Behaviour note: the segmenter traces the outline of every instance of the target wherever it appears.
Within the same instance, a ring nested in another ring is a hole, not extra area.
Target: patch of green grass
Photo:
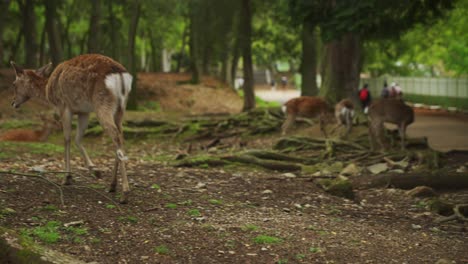
[[[2,141],[0,144],[0,149],[2,149],[2,158],[9,158],[26,153],[46,155],[50,155],[61,154],[64,150],[63,146],[55,145],[50,143],[38,142],[12,142]]]
[[[277,261],[277,264],[284,264],[288,263],[288,259],[281,259]]]
[[[93,244],[99,244],[101,241],[101,239],[96,237],[94,237],[90,239],[90,242]]]
[[[40,209],[43,211],[52,211],[50,212],[58,211],[58,208],[56,206],[52,205],[48,205],[44,206]]]
[[[244,231],[255,231],[259,229],[259,227],[255,225],[251,224],[246,224],[240,228]]]
[[[224,203],[222,202],[224,201],[215,199],[211,199],[209,200],[210,204],[215,205],[221,205]]]
[[[257,244],[277,244],[282,242],[283,240],[280,238],[275,237],[271,236],[263,235],[258,235],[252,240]]]
[[[163,245],[158,245],[160,246],[156,246],[154,249],[155,252],[162,255],[168,255],[170,252],[169,248],[167,246]]]
[[[468,109],[468,100],[466,100],[466,98],[459,97],[461,98],[452,97],[436,96],[422,95],[412,94],[405,93],[403,96],[405,100],[410,102],[417,103],[421,103],[429,105],[439,105],[445,107],[455,107],[463,109]]]
[[[178,207],[177,204],[173,203],[168,203],[164,206],[167,208],[172,209],[176,209]]]
[[[194,217],[199,217],[201,216],[201,212],[197,209],[192,209],[187,212],[189,216]]]
[[[21,120],[13,119],[11,120],[5,121],[1,123],[0,124],[0,128],[3,129],[11,129],[24,128],[28,128],[37,127],[38,125],[38,123],[36,123],[30,120]]]
[[[106,187],[102,184],[90,184],[89,187],[93,189],[105,189]]]
[[[152,184],[150,188],[153,189],[159,190],[162,188],[157,184]]]
[[[296,254],[295,258],[299,260],[301,260],[305,259],[306,255],[304,254]]]
[[[313,253],[317,253],[321,252],[321,249],[318,247],[310,247],[309,250],[309,252]]]
[[[25,231],[29,236],[33,236],[46,243],[53,244],[51,243],[56,243],[61,237],[59,230],[61,223],[57,221],[48,221],[45,225],[41,226]]]
[[[204,163],[202,164],[201,164],[197,167],[201,168],[206,169],[210,168],[209,164]]]
[[[68,232],[78,236],[87,235],[88,233],[88,232],[87,228],[85,228],[69,226],[65,230]]]
[[[134,224],[138,222],[138,219],[136,217],[132,216],[120,216],[119,215],[118,220],[125,223],[130,223]]]
[[[108,209],[114,209],[117,207],[115,205],[111,204],[107,204],[106,207]]]
[[[159,102],[153,101],[145,101],[138,104],[138,111],[149,112],[157,112],[161,111],[161,106],[160,108]]]
[[[14,209],[10,208],[2,208],[4,209],[0,209],[0,219],[16,214],[16,211]]]

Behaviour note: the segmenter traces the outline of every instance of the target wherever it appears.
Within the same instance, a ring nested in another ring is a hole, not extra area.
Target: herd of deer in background
[[[65,139],[65,165],[67,174],[63,184],[71,184],[70,153],[71,127],[73,114],[78,116],[78,124],[75,142],[83,157],[87,166],[91,173],[95,174],[99,173],[89,157],[81,142],[88,124],[89,114],[95,112],[98,120],[106,133],[111,137],[115,146],[115,161],[112,180],[109,191],[115,192],[117,183],[117,176],[119,169],[122,181],[122,189],[121,202],[125,203],[130,192],[125,165],[126,157],[123,150],[123,136],[122,123],[128,97],[131,89],[132,77],[122,65],[108,57],[96,54],[89,54],[76,57],[60,64],[53,70],[51,63],[36,70],[25,70],[11,62],[17,76],[13,84],[15,96],[11,106],[17,108],[31,98],[37,98],[53,105],[61,120],[61,126],[58,118],[54,119],[42,117],[43,125],[40,130],[31,130],[19,129],[9,131],[0,136],[0,141],[45,141],[53,130],[62,127]],[[369,123],[369,132],[371,147],[375,151],[375,141],[384,149],[383,139],[384,121],[398,125],[401,140],[401,147],[405,147],[405,134],[407,126],[414,121],[414,111],[400,99],[382,99],[374,102],[370,105],[368,113]],[[283,109],[287,115],[282,127],[283,136],[293,126],[297,117],[313,118],[318,117],[320,122],[320,129],[326,138],[325,125],[333,114],[333,110],[323,98],[303,96],[289,100],[285,104]],[[341,126],[346,126],[345,138],[351,132],[355,108],[353,102],[349,99],[344,99],[335,105],[334,114],[336,121],[336,126],[333,130]]]

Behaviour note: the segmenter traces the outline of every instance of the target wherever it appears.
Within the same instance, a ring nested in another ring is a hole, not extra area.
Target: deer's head
[[[16,74],[16,78],[12,85],[14,90],[14,98],[12,104],[13,107],[18,108],[22,104],[29,100],[34,94],[35,89],[37,89],[37,80],[43,78],[48,78],[52,71],[52,64],[50,63],[36,70],[26,70],[18,66],[12,61],[11,64],[14,69]]]

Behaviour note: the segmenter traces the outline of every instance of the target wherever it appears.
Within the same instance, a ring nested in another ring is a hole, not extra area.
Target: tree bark
[[[129,36],[128,43],[128,68],[133,77],[132,89],[130,95],[129,94],[128,107],[126,108],[134,110],[137,109],[137,93],[136,89],[137,77],[136,61],[135,48],[135,44],[137,29],[141,11],[141,2],[138,0],[132,2],[132,12],[128,36]]]
[[[25,66],[31,68],[35,68],[37,65],[37,61],[36,57],[37,53],[36,27],[36,21],[34,9],[34,4],[33,0],[26,0],[22,5],[21,3],[23,18],[24,39],[25,59]]]
[[[44,65],[45,63],[45,45],[46,39],[45,41],[46,35],[46,27],[45,24],[42,30],[40,42],[39,55],[39,65]]]
[[[195,5],[192,0],[190,10],[190,27],[189,31],[190,63],[190,69],[192,74],[192,78],[191,82],[194,84],[200,83],[201,77],[201,68],[199,54],[199,48],[200,42],[198,38],[199,37],[196,31],[196,17],[197,15],[195,11]]]
[[[90,19],[89,27],[88,48],[88,53],[99,53],[100,51],[100,25],[99,25],[101,14],[101,0],[92,0],[91,12]]]
[[[187,24],[184,29],[184,31],[182,37],[182,43],[181,48],[179,54],[179,56],[177,60],[176,72],[179,73],[181,68],[181,66],[185,51],[186,41],[188,34],[189,30],[189,26]]]
[[[244,83],[243,87],[244,95],[244,102],[243,111],[247,111],[255,108],[254,82],[253,75],[253,68],[251,46],[252,19],[251,0],[242,0],[241,15],[242,18],[240,22],[240,44],[242,48],[243,68],[243,73]]]
[[[323,69],[323,76],[322,74],[323,83],[320,91],[320,95],[325,97],[330,102],[335,103],[341,99],[346,97],[350,98],[354,101],[357,101],[356,95],[358,90],[360,76],[360,72],[362,64],[362,42],[360,36],[353,33],[347,33],[339,39],[326,43],[324,60],[322,65]]]
[[[44,1],[46,17],[46,25],[48,38],[49,42],[50,50],[49,50],[53,65],[57,65],[61,62],[63,57],[62,52],[62,45],[58,29],[57,13],[56,13],[58,6],[58,0],[48,0]]]
[[[114,10],[113,9],[113,0],[108,0],[107,2],[108,6],[109,18],[110,33],[111,45],[111,57],[117,60],[120,60],[118,50],[119,52],[118,45],[118,35],[116,19]]]
[[[12,0],[1,0],[0,3],[0,64],[3,65],[4,61],[4,55],[3,32],[5,25],[5,19],[8,12],[9,5],[11,1]]]
[[[317,59],[316,40],[315,27],[306,21],[305,20],[303,24],[302,37],[302,53],[301,74],[302,78],[301,93],[302,96],[315,96],[318,94],[318,90],[316,78],[317,72]]]
[[[239,59],[240,43],[239,36],[237,36],[235,40],[235,44],[234,45],[232,58],[230,72],[231,80],[230,78],[230,83],[229,83],[232,88],[235,89],[235,79],[236,79],[238,63]]]

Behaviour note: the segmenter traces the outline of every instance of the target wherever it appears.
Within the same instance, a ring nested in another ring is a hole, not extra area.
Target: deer
[[[282,135],[284,136],[293,125],[297,117],[303,117],[310,118],[319,117],[320,127],[322,134],[327,138],[327,134],[325,128],[325,124],[330,122],[329,118],[332,114],[333,111],[325,100],[319,97],[305,96],[294,98],[286,102],[283,106],[283,110],[288,116],[282,126]],[[335,105],[335,109],[334,113],[337,125],[331,130],[331,134],[338,128],[343,125],[347,128],[345,136],[346,138],[352,129],[352,121],[354,114],[354,105],[350,99],[343,99]]]
[[[346,98],[344,99],[343,99],[335,105],[335,112],[334,112],[337,124],[333,130],[332,129],[332,134],[335,129],[336,129],[341,126],[345,126],[346,127],[346,131],[344,137],[347,138],[352,128],[352,124],[354,115],[354,105],[353,103],[350,99]]]
[[[327,134],[325,130],[325,123],[326,115],[330,112],[328,103],[324,99],[319,97],[305,96],[295,98],[291,99],[283,105],[283,110],[287,115],[286,119],[282,125],[282,135],[284,136],[288,131],[294,124],[297,117],[316,118],[318,115],[320,124],[320,129],[323,135],[327,138]]]
[[[39,130],[23,129],[16,129],[10,130],[0,135],[0,141],[7,141],[28,142],[45,142],[48,138],[51,133],[59,128],[62,125],[56,120],[51,119],[44,116],[40,116],[40,118],[43,122],[42,126]]]
[[[108,57],[97,54],[84,54],[60,63],[54,70],[51,63],[36,70],[22,69],[11,60],[11,64],[15,71],[16,77],[13,83],[14,92],[13,107],[18,108],[33,97],[47,102],[55,107],[61,118],[64,136],[65,154],[65,166],[66,176],[61,184],[66,185],[73,184],[70,165],[70,154],[72,119],[75,114],[78,120],[75,143],[84,159],[86,165],[92,174],[99,174],[81,142],[88,125],[89,116],[91,112],[95,112],[98,120],[105,132],[112,140],[115,147],[115,160],[109,192],[116,192],[117,176],[120,169],[122,188],[121,203],[127,203],[130,190],[125,165],[128,159],[123,149],[124,143],[122,123],[129,94],[131,90],[133,76],[121,64]]]
[[[405,136],[407,127],[414,122],[414,110],[403,101],[399,99],[383,99],[375,101],[370,105],[368,114],[369,124],[369,138],[372,152],[375,148],[375,140],[382,149],[385,149],[382,139],[384,131],[384,122],[392,123],[397,125],[401,141],[401,149],[405,150]]]

